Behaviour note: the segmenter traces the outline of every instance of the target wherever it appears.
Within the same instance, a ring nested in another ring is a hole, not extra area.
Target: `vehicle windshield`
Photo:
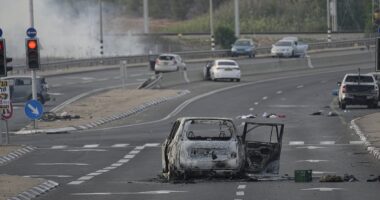
[[[229,140],[232,136],[234,133],[234,127],[231,121],[225,120],[210,119],[202,120],[204,119],[200,120],[190,120],[186,121],[184,127],[183,131],[188,139],[191,140]]]
[[[217,63],[219,64],[217,65],[222,66],[236,66],[236,63],[235,62],[227,61],[222,61]]]
[[[357,82],[372,83],[374,82],[374,80],[372,76],[366,76],[360,75],[362,76],[356,75],[352,75],[354,76],[347,76],[345,80],[347,82]]]
[[[250,46],[250,42],[246,40],[239,40],[235,42],[235,45],[240,46]]]
[[[174,60],[174,57],[173,56],[163,55],[164,56],[159,56],[159,60],[170,61]]]
[[[275,46],[291,46],[291,42],[289,41],[280,41],[276,43]]]

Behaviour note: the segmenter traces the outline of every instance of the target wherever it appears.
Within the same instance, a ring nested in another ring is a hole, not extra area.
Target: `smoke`
[[[34,0],[34,26],[37,31],[37,36],[42,47],[41,52],[41,57],[54,59],[63,58],[83,58],[96,57],[100,56],[100,24],[99,15],[100,11],[99,7],[98,0],[87,0],[66,2],[61,0]],[[115,9],[119,9],[121,5],[114,5],[103,2],[103,14],[104,56],[117,56],[146,53],[146,48],[137,37],[133,36],[129,33],[141,31],[136,29],[130,29],[126,24],[125,20],[116,20],[126,18],[121,12],[116,12]],[[6,39],[7,45],[7,53],[8,57],[21,58],[25,58],[25,45],[26,31],[30,26],[30,17],[29,0],[0,0],[0,26],[4,33],[2,37]]]

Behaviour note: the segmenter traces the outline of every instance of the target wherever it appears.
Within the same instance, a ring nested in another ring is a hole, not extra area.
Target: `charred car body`
[[[170,180],[173,179],[196,177],[201,175],[230,177],[247,173],[267,175],[278,174],[279,170],[279,161],[281,150],[281,143],[284,124],[245,122],[243,134],[239,136],[232,119],[224,118],[210,118],[188,117],[176,120],[168,137],[162,145],[162,158],[163,172],[164,176]],[[264,133],[261,138],[255,136],[257,132]]]

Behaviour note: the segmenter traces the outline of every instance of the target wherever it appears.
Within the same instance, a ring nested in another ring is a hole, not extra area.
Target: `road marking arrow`
[[[28,108],[32,111],[33,114],[38,115],[40,114],[38,108],[36,107],[34,107],[30,104],[28,104]]]

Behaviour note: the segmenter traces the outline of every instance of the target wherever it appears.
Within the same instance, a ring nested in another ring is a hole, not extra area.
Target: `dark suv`
[[[10,87],[11,97],[11,101],[15,103],[23,103],[27,101],[28,100],[32,99],[32,78],[29,76],[10,76],[2,78],[2,80],[10,80],[11,82]],[[37,97],[38,100],[43,104],[47,101],[51,100],[50,99],[50,95],[48,93],[48,85],[44,77],[39,77],[39,75],[36,79]]]

